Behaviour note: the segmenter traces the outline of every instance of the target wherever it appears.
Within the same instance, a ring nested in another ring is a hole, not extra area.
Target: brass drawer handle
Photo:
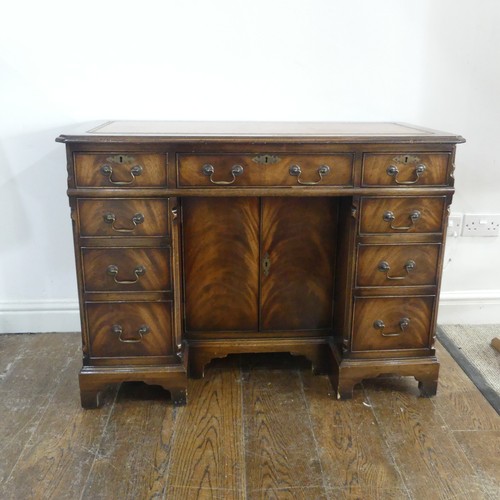
[[[112,179],[113,168],[110,164],[106,164],[101,167],[100,171],[103,175],[108,178],[109,182],[114,185],[129,185],[134,182],[136,177],[140,176],[143,172],[143,168],[139,165],[136,165],[130,168],[131,181],[116,181]]]
[[[315,185],[320,183],[325,175],[329,174],[331,168],[327,165],[322,165],[318,168],[317,172],[319,176],[319,181],[301,181],[300,177],[302,173],[300,165],[294,164],[289,169],[289,175],[297,177],[297,182],[302,185]]]
[[[150,328],[146,325],[142,325],[137,331],[138,337],[134,338],[127,339],[122,337],[123,333],[123,328],[120,324],[116,324],[112,326],[112,333],[119,335],[119,341],[125,343],[139,343],[143,341],[143,336],[150,332]]]
[[[394,230],[404,231],[409,230],[417,223],[421,216],[421,212],[418,210],[413,210],[409,215],[411,223],[409,226],[394,226],[393,223],[396,217],[392,211],[386,211],[383,215],[383,221],[390,223],[390,228]]]
[[[104,223],[111,224],[113,230],[117,232],[124,233],[131,233],[135,231],[135,227],[143,223],[145,219],[143,213],[137,213],[133,216],[131,220],[133,224],[134,228],[119,228],[115,226],[116,218],[115,213],[109,212],[103,215]]]
[[[386,279],[393,280],[402,280],[407,278],[411,271],[415,270],[417,264],[412,260],[408,260],[403,266],[407,274],[403,276],[389,276],[390,266],[387,261],[381,261],[378,266],[378,270],[386,273]]]
[[[209,177],[210,182],[217,185],[229,185],[235,182],[237,177],[243,174],[244,170],[241,165],[234,165],[231,170],[232,177],[232,181],[214,181],[212,177],[215,173],[215,169],[213,165],[209,164],[202,165],[202,174]]]
[[[117,277],[119,270],[118,266],[114,265],[108,265],[106,273],[114,278],[115,283],[120,284],[134,284],[138,282],[140,277],[146,273],[146,268],[141,265],[135,267],[134,272],[136,279],[134,280],[118,280]]]
[[[399,324],[400,332],[383,333],[385,327],[385,323],[381,320],[376,320],[373,324],[374,328],[381,331],[381,336],[386,337],[393,337],[400,336],[409,326],[410,322],[409,318],[404,317],[400,319]]]
[[[418,182],[421,176],[426,170],[426,165],[422,164],[418,164],[415,168],[415,179],[408,181],[399,181],[397,178],[399,171],[398,167],[395,165],[390,165],[386,171],[387,175],[393,177],[395,182],[400,185],[405,185],[414,184]]]

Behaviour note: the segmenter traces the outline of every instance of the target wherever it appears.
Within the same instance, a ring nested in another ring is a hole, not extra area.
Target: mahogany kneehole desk
[[[287,352],[309,358],[316,373],[328,373],[339,399],[352,397],[353,387],[364,379],[390,373],[416,377],[423,396],[436,394],[439,366],[434,349],[436,318],[447,220],[452,194],[455,145],[464,141],[460,136],[396,123],[331,123],[108,122],[85,132],[62,135],[56,140],[67,144],[68,188],[73,223],[82,329],[83,365],[80,375],[81,405],[96,408],[99,394],[107,384],[138,380],[165,387],[176,404],[186,402],[187,377],[201,377],[208,362],[232,353]]]

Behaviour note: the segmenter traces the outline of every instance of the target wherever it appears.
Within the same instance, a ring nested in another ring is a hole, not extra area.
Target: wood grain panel
[[[124,188],[161,187],[166,186],[167,182],[166,170],[167,164],[167,154],[143,154],[135,152],[131,153],[115,153],[111,152],[103,154],[91,154],[75,153],[74,158],[76,183],[78,187],[117,187]],[[104,165],[112,168],[112,175],[104,175],[101,169]],[[130,170],[134,167],[141,167],[141,175],[132,175]]]
[[[434,185],[436,186],[448,184],[447,177],[448,166],[451,155],[448,153],[432,153],[432,154],[417,152],[408,153],[402,152],[396,152],[388,154],[365,154],[363,158],[363,163],[362,186],[391,186],[395,187],[406,186],[418,186],[422,185],[429,186]],[[396,166],[399,172],[396,176],[392,175],[388,175],[387,170],[391,166]],[[424,172],[417,176],[415,170],[417,165],[425,165]],[[410,161],[406,163],[404,161],[405,156],[410,158]],[[407,183],[413,184],[398,184],[396,181]]]
[[[402,198],[392,197],[388,197],[372,198],[364,197],[361,202],[360,225],[360,233],[392,233],[397,234],[420,233],[434,233],[441,232],[443,222],[445,201],[445,197],[406,197]],[[420,211],[420,218],[413,224],[411,223],[410,214],[416,210]],[[389,211],[393,212],[395,218],[392,223],[384,220],[384,214]],[[391,228],[391,223],[394,228],[409,228],[407,229],[395,229]]]
[[[90,343],[90,357],[102,357],[165,356],[172,354],[172,303],[167,301],[155,303],[141,303],[137,302],[119,303],[115,302],[91,303],[86,303]],[[142,340],[138,330],[144,325],[149,328],[149,332],[142,335]],[[120,325],[122,329],[121,340],[120,334],[113,331],[113,325]]]
[[[441,245],[433,244],[420,245],[416,244],[409,245],[362,245],[358,246],[357,279],[357,286],[401,286],[436,285],[436,274],[439,252]],[[386,262],[390,268],[387,272],[379,269],[381,262]],[[407,272],[405,266],[411,261],[415,263],[415,267]],[[401,279],[388,279],[393,278],[403,278]]]
[[[259,163],[253,160],[259,154],[178,155],[178,187],[189,186],[197,186],[218,187],[214,182],[224,182],[233,181],[232,168],[236,165],[243,167],[243,172],[235,178],[231,185],[236,187],[255,186],[300,186],[301,182],[314,183],[320,186],[352,186],[352,172],[353,154],[321,155],[314,154],[306,155],[287,155],[271,153],[263,156],[272,157],[269,162]],[[211,182],[210,177],[203,174],[202,167],[206,164],[213,165],[214,171]],[[300,177],[289,174],[291,165],[296,165],[300,167],[301,173]],[[320,177],[318,170],[323,164],[329,167],[329,172]],[[227,188],[227,185],[220,185],[221,188]]]
[[[78,207],[80,231],[81,236],[106,236],[119,237],[142,236],[152,236],[165,237],[168,233],[168,199],[109,199],[105,200],[85,199],[78,199]],[[136,214],[141,214],[145,220],[141,223],[134,224],[133,219]],[[105,223],[106,214],[113,214],[115,219],[114,223]],[[125,232],[119,230],[127,230]]]
[[[434,296],[415,297],[409,296],[407,297],[397,297],[355,298],[352,346],[352,351],[403,349],[422,348],[429,347],[430,339],[430,327],[433,314]],[[409,318],[409,326],[403,332],[398,325],[403,318]],[[385,325],[385,329],[377,329],[374,324],[376,320],[382,320]]]
[[[261,264],[261,281],[262,285],[261,306],[261,330],[326,329],[331,328],[332,318],[337,210],[337,200],[332,198],[262,198],[262,242],[261,259],[268,253],[270,264],[269,274],[265,275]]]
[[[183,200],[183,234],[185,297],[185,326],[187,331],[257,330],[258,326],[258,307],[259,285],[258,271],[259,261],[259,198],[218,199],[210,198],[187,198]]]
[[[170,248],[108,248],[104,249],[94,248],[82,248],[84,275],[84,283],[85,291],[171,291],[170,254]],[[109,266],[115,266],[119,269],[116,275],[108,273]],[[144,269],[144,274],[134,272],[140,268]],[[123,282],[131,281],[135,283],[123,283]]]

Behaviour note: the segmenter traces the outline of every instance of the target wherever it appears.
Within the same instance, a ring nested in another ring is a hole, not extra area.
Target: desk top
[[[56,140],[60,142],[162,142],[167,140],[184,141],[201,140],[209,142],[229,141],[248,142],[267,142],[275,140],[282,142],[297,141],[301,142],[348,143],[460,143],[466,141],[458,135],[406,124],[387,122],[264,122],[253,121],[237,122],[222,121],[218,122],[200,121],[109,121],[98,125],[94,124],[81,127],[74,132],[60,135]]]

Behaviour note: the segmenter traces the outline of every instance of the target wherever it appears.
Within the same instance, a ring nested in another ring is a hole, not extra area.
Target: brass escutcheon
[[[266,252],[263,257],[262,265],[263,275],[267,277],[269,275],[271,264],[269,253]]]
[[[266,154],[262,154],[257,156],[256,156],[251,160],[256,163],[265,165],[278,163],[282,159],[276,155]]]

